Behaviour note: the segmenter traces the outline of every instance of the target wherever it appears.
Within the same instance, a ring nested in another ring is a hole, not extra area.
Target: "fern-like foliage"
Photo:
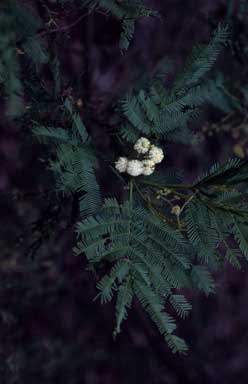
[[[101,201],[101,196],[99,186],[96,179],[95,170],[98,164],[97,159],[91,146],[88,134],[79,114],[73,112],[70,102],[66,100],[64,107],[70,115],[72,123],[70,131],[63,128],[47,127],[42,126],[36,123],[33,129],[34,135],[43,142],[52,142],[56,147],[56,159],[50,162],[50,167],[55,176],[57,184],[57,190],[65,194],[78,194],[80,198],[79,206],[81,217],[84,217],[93,213],[100,207]]]
[[[196,249],[199,256],[203,255],[205,263],[211,267],[219,267],[220,261],[218,252],[216,252],[220,244],[224,245],[226,250],[226,258],[230,263],[239,268],[240,264],[239,259],[242,254],[247,258],[248,247],[247,234],[248,211],[247,210],[247,197],[246,193],[241,193],[236,187],[247,181],[248,173],[248,166],[247,161],[241,161],[237,159],[231,159],[224,165],[215,164],[210,171],[194,184],[195,197],[187,206],[185,213],[185,221],[189,240]],[[229,245],[229,242],[231,234],[235,238],[240,249],[234,248]]]
[[[214,185],[229,185],[229,186],[243,182],[247,181],[248,160],[241,161],[236,158],[232,158],[223,165],[218,164],[214,164],[206,174],[201,178],[199,180],[196,184],[197,187],[204,187],[205,184],[209,186]]]
[[[228,30],[228,26],[224,25],[219,25],[215,32],[211,41],[207,45],[195,47],[191,56],[186,64],[185,68],[182,72],[177,78],[175,86],[178,91],[182,89],[187,89],[198,83],[213,67],[219,55],[220,51],[222,47],[227,41],[229,34]]]
[[[131,304],[133,297],[137,297],[141,304],[148,312],[174,352],[182,352],[186,350],[186,346],[184,342],[172,334],[176,328],[174,317],[164,310],[164,304],[168,301],[179,316],[185,317],[191,307],[183,296],[174,295],[173,290],[189,285],[189,273],[191,266],[191,248],[184,237],[172,230],[167,224],[162,222],[139,206],[131,206],[130,201],[120,205],[115,199],[105,200],[101,213],[82,222],[78,226],[78,233],[80,240],[75,250],[76,254],[85,254],[91,263],[96,263],[107,261],[113,264],[109,274],[104,276],[98,285],[102,302],[110,301],[118,289],[116,305],[117,321],[115,334],[120,331],[121,322],[127,317],[127,311]]]
[[[7,114],[12,117],[19,116],[23,111],[23,90],[21,77],[20,58],[24,56],[29,61],[35,65],[45,64],[48,60],[48,54],[41,40],[37,34],[42,25],[42,22],[37,15],[34,16],[29,7],[19,4],[16,0],[11,0],[0,5],[0,82],[4,87],[7,107]]]
[[[166,91],[163,83],[164,79],[161,74],[165,73],[169,63],[163,62],[163,66],[159,66],[155,72],[149,88],[130,92],[125,96],[121,102],[121,109],[127,121],[122,126],[121,133],[122,137],[133,143],[140,134],[149,135],[155,134],[158,137],[174,141],[180,141],[184,143],[190,143],[193,138],[192,133],[189,129],[189,123],[193,122],[199,116],[199,109],[202,105],[210,100],[216,93],[212,83],[205,80],[205,76],[212,68],[215,63],[223,45],[227,41],[228,33],[228,28],[224,25],[219,25],[210,43],[205,46],[199,47],[194,51],[185,68],[175,81],[174,85],[170,90]]]
[[[116,0],[100,0],[99,6],[104,8],[114,16],[122,21],[122,32],[121,32],[119,45],[121,50],[127,50],[133,37],[135,28],[135,23],[138,18],[142,17],[157,16],[157,13],[149,8],[145,5],[143,0],[126,0],[119,2],[114,1]]]
[[[111,15],[116,18],[120,20],[122,24],[122,32],[121,30],[119,45],[121,50],[124,51],[128,49],[131,41],[132,41],[135,29],[135,21],[142,17],[147,17],[154,16],[158,17],[158,13],[153,10],[147,6],[143,0],[123,0],[119,1],[113,0],[82,0],[81,4],[85,7],[88,7],[90,11],[94,11],[103,10],[106,12],[106,15]],[[64,0],[61,1],[64,2]]]
[[[187,208],[187,214],[186,218],[187,228],[188,237],[193,246],[197,249],[198,253],[198,257],[202,258],[207,264],[211,264],[216,262],[215,251],[216,247],[218,243],[218,238],[216,230],[212,226],[211,218],[210,217],[208,207],[201,203],[202,202],[197,201],[197,203],[195,202],[190,203]]]

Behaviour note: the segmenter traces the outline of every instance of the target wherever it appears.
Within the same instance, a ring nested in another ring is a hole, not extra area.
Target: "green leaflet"
[[[229,247],[228,247],[226,251],[225,257],[228,262],[236,268],[239,269],[241,269],[241,265],[239,259],[239,258],[241,255],[239,249],[233,249]]]
[[[243,222],[238,220],[237,218],[233,216],[233,233],[237,242],[238,243],[240,248],[246,259],[248,259],[248,226],[247,222]]]
[[[197,265],[192,267],[191,275],[193,284],[194,284],[207,295],[208,295],[215,292],[215,286],[213,278],[210,274],[206,267],[205,267],[201,265]]]
[[[117,280],[120,284],[129,272],[129,266],[127,262],[128,261],[122,260],[116,263],[111,270],[109,275],[105,275],[102,279],[98,284],[97,287],[101,292],[100,291],[101,302],[104,303],[111,300],[113,296],[113,290],[116,289],[116,282]]]
[[[187,231],[188,237],[190,241],[195,248],[199,257],[205,262],[214,265],[216,261],[215,258],[215,249],[218,243],[218,235],[216,231],[212,226],[212,223],[210,217],[210,211],[205,205],[198,201],[188,204],[185,219],[187,227]]]
[[[179,317],[184,318],[188,316],[189,315],[189,311],[193,308],[192,307],[191,305],[183,295],[171,295],[170,298],[170,302],[176,312]]]
[[[116,327],[114,332],[114,336],[115,336],[121,332],[121,326],[122,322],[126,319],[128,315],[128,311],[131,307],[133,297],[132,282],[130,276],[119,288],[118,290],[116,304]]]

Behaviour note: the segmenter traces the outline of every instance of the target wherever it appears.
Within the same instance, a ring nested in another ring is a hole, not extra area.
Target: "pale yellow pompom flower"
[[[140,154],[146,154],[149,150],[151,144],[149,140],[147,138],[143,137],[139,138],[141,139],[138,139],[134,146],[134,149]]]
[[[126,172],[128,163],[128,159],[125,157],[120,157],[115,163],[115,168],[121,173],[122,173]]]
[[[150,159],[156,164],[161,163],[164,158],[164,154],[162,149],[154,145],[153,144],[150,148],[148,156],[149,156],[149,160]]]
[[[132,176],[136,177],[142,174],[143,170],[143,166],[142,161],[136,160],[131,160],[129,161],[128,162],[127,169],[127,173]]]
[[[155,168],[155,164],[152,160],[148,159],[142,161],[143,165],[143,170],[142,174],[146,176],[148,176],[152,174],[154,172]]]
[[[181,212],[181,207],[178,205],[176,205],[172,207],[171,212],[173,214],[177,216],[179,216]]]

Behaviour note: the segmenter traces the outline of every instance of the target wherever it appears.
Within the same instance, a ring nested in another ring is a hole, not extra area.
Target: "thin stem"
[[[162,198],[160,199],[166,202],[166,203],[170,205],[171,209],[173,206],[173,205],[171,201],[163,196],[159,197]]]
[[[185,189],[195,190],[195,187],[193,185],[189,184],[168,184],[162,185],[157,183],[141,180],[140,179],[140,183],[148,185],[162,189],[164,188],[173,189],[182,189],[187,190]]]
[[[144,195],[136,183],[134,183],[134,185],[137,191],[143,200],[148,204],[148,202]]]
[[[132,217],[133,199],[133,181],[134,180],[130,179],[129,184],[129,206],[128,210],[129,214],[128,225],[128,232],[129,246],[132,247],[131,235],[132,225]],[[129,255],[128,257],[127,255],[127,260],[130,261]]]
[[[173,189],[172,193],[177,196],[181,198],[182,199],[187,200],[188,199],[188,195],[183,194],[174,190]]]
[[[178,230],[181,230],[182,224],[181,226],[180,216],[178,215],[176,216],[177,220]]]
[[[130,206],[132,209],[133,205],[133,180],[130,180],[129,185],[129,196]]]
[[[88,16],[89,13],[87,11],[87,13],[82,15],[71,24],[63,26],[59,26],[56,28],[51,29],[49,30],[43,31],[39,33],[39,37],[42,37],[48,34],[59,32],[66,31],[72,28],[78,24],[81,20],[87,16]]]
[[[185,202],[181,208],[181,213],[182,213],[186,206],[191,202],[198,192],[197,190],[195,193],[191,195],[187,201],[185,201]]]
[[[96,6],[98,4],[95,4],[92,8],[85,13],[83,14],[73,22],[71,24],[62,26],[58,26],[57,28],[52,29],[40,32],[39,35],[39,37],[45,36],[45,35],[53,33],[66,31],[69,30],[74,27],[79,23],[86,17],[90,15]]]

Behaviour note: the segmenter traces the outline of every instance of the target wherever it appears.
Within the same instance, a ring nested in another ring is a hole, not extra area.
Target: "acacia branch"
[[[40,38],[48,34],[54,33],[67,31],[74,27],[78,24],[86,17],[90,14],[92,10],[91,10],[82,15],[78,18],[72,23],[67,25],[61,26],[56,27],[58,28],[54,28],[49,30],[43,31],[38,34]]]

